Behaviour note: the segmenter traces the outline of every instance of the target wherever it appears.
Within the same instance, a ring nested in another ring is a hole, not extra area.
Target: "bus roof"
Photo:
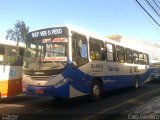
[[[18,44],[16,43],[18,42],[9,40],[3,39],[5,40],[0,40],[0,45],[4,45],[15,46]],[[19,47],[24,47],[25,45],[25,43],[19,42]]]
[[[140,52],[147,53],[146,51],[141,49],[137,49],[137,47],[132,45],[132,44],[129,45],[128,43],[124,43],[117,41],[107,38],[104,36],[91,32],[87,31],[84,29],[78,28],[71,26],[65,26],[69,28],[68,29],[71,31],[69,32],[74,31],[76,32],[87,36],[88,37],[94,38],[100,40],[104,41],[105,42],[111,43],[117,45],[127,48],[129,48],[133,50],[136,50]]]
[[[73,25],[63,25],[59,26],[56,26],[48,27],[36,30],[29,32],[30,33],[43,30],[47,30],[48,29],[62,27],[62,28],[64,27],[68,29],[69,31],[69,36],[71,36],[72,32],[76,32],[80,34],[84,35],[89,38],[89,37],[104,41],[104,42],[108,42],[116,45],[122,46],[126,48],[128,48],[142,52],[147,53],[147,52],[141,49],[137,49],[136,46],[131,45],[119,42],[111,39],[107,38],[106,37],[93,32],[91,32],[85,29],[78,27],[77,27]]]

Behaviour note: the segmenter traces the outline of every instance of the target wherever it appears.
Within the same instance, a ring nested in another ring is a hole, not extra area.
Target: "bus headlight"
[[[67,83],[69,80],[69,78],[66,78],[62,80],[55,85],[56,88],[60,87]]]

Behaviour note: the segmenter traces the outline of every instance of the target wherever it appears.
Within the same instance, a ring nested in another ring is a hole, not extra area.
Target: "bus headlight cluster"
[[[67,83],[69,80],[69,78],[66,78],[62,80],[54,86],[57,88],[60,87]]]

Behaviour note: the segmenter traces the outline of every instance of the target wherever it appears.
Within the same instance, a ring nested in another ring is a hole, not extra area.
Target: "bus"
[[[150,66],[151,78],[151,80],[160,80],[160,63],[158,62],[154,63],[153,62]]]
[[[24,44],[20,43],[19,46],[19,51],[16,46],[17,42],[13,41],[5,40],[2,41],[1,39],[0,44],[0,78],[0,98],[8,97],[16,95],[22,92],[22,70],[23,58],[24,48]]]
[[[26,43],[23,66],[23,90],[25,94],[32,95],[49,96],[53,96],[55,99],[60,98],[68,99],[83,96],[88,95],[94,100],[99,99],[101,96],[103,91],[105,91],[127,87],[131,86],[136,89],[143,83],[150,78],[149,63],[149,58],[148,54],[143,51],[137,50],[134,45],[132,49],[122,44],[122,43],[114,41],[110,39],[104,38],[94,34],[85,32],[84,30],[78,29],[73,28],[69,26],[59,26],[57,27],[53,27],[42,29],[36,30],[28,33]]]

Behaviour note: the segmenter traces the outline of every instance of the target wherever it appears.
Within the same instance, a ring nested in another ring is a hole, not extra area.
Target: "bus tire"
[[[91,97],[91,100],[95,101],[96,100],[100,99],[102,94],[102,85],[100,81],[98,80],[94,80],[91,85],[91,95],[90,93]]]
[[[138,76],[135,76],[134,81],[133,90],[137,90],[139,87],[139,81]]]

